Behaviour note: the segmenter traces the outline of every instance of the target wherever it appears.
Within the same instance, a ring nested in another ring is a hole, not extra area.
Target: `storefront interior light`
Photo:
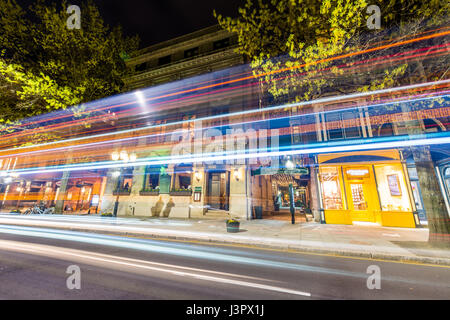
[[[129,158],[130,162],[135,162],[137,159],[137,155],[135,153],[131,153],[133,154],[130,154]]]
[[[295,166],[293,162],[289,159],[290,160],[287,160],[286,164],[286,168],[290,170],[294,169]]]

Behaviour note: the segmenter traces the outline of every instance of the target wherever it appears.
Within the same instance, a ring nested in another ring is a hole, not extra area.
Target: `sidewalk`
[[[43,227],[80,231],[131,236],[152,237],[170,239],[203,241],[217,243],[225,243],[286,250],[368,258],[445,265],[450,265],[450,248],[432,248],[427,244],[428,234],[428,229],[423,228],[419,229],[395,228],[376,226],[354,225],[335,225],[319,224],[314,222],[293,224],[287,221],[269,220],[259,220],[241,221],[240,233],[227,233],[224,220],[214,220],[151,218],[117,218],[94,216],[26,216],[7,214],[0,214],[0,225],[13,225]]]

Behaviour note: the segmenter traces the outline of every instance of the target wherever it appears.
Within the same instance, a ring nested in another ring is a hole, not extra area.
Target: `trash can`
[[[256,206],[254,207],[255,211],[254,209],[255,213],[255,219],[262,219],[263,214],[262,207],[263,206]]]

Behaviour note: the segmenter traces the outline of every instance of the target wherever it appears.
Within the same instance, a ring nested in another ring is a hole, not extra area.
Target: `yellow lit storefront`
[[[342,153],[336,154],[326,154],[318,156],[321,203],[323,209],[325,222],[329,224],[352,224],[356,222],[369,222],[378,224],[383,226],[416,228],[413,212],[415,211],[412,199],[410,185],[399,150],[377,150],[371,151]]]

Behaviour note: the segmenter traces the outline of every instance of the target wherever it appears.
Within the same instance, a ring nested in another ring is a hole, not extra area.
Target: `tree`
[[[449,2],[434,0],[426,2],[418,0],[380,0],[375,2],[382,10],[382,29],[369,32],[366,24],[368,17],[366,9],[369,4],[366,0],[248,0],[243,8],[239,8],[239,14],[237,18],[224,17],[214,11],[214,15],[223,28],[238,35],[238,51],[250,60],[254,75],[264,81],[266,90],[279,102],[309,100],[322,96],[330,91],[356,91],[356,86],[360,91],[397,85],[407,71],[405,65],[393,65],[369,74],[362,72],[345,76],[337,66],[337,60],[329,59],[339,55],[365,49],[382,40],[388,44],[390,40],[409,34],[418,33],[428,27],[448,22],[447,13],[450,8]],[[388,49],[378,53],[389,53]],[[372,58],[367,53],[364,58]],[[341,83],[347,81],[343,87]]]
[[[63,1],[58,7],[54,2],[48,5],[46,0],[40,0],[26,9],[21,8],[15,0],[0,0],[0,44],[4,52],[3,58],[6,63],[16,66],[20,66],[18,70],[27,70],[27,74],[45,77],[46,81],[51,81],[54,89],[71,90],[79,95],[79,102],[83,103],[122,92],[126,89],[123,79],[128,72],[124,59],[128,54],[138,48],[138,37],[129,38],[124,36],[120,27],[111,28],[105,24],[96,6],[90,1],[81,5],[81,29],[68,29],[67,24],[67,2]],[[39,108],[32,109],[28,115],[23,107],[19,115],[24,116],[34,115]],[[51,111],[59,108],[59,105],[48,104],[45,111]],[[6,114],[15,114],[12,112]]]
[[[68,87],[61,87],[56,82],[46,75],[41,74],[37,76],[29,72],[24,71],[24,68],[18,65],[10,64],[0,58],[0,124],[6,125],[26,116],[30,116],[40,114],[52,110],[62,109],[68,106],[78,104],[85,89],[84,87],[79,87],[75,89]]]
[[[363,51],[380,43],[389,44],[400,38],[410,37],[444,25],[448,27],[450,6],[449,1],[393,0],[378,0],[370,3],[378,5],[381,10],[382,28],[368,32],[366,24],[368,17],[366,10],[370,2],[363,0],[247,0],[245,6],[239,9],[239,14],[236,18],[224,17],[214,11],[214,15],[222,27],[238,36],[238,52],[244,55],[250,60],[254,76],[260,80],[262,91],[268,91],[277,103],[313,100],[328,94],[344,93],[373,90],[407,84],[442,79],[448,76],[449,56],[444,54],[427,60],[427,66],[419,59],[409,59],[400,63],[392,62],[388,59],[374,68],[355,68],[353,72],[343,73],[338,64],[351,64],[358,61],[348,53]],[[430,241],[446,239],[450,241],[450,223],[441,193],[437,191],[437,178],[433,169],[431,155],[427,151],[428,158],[417,158],[418,152],[413,150],[414,157],[418,160],[418,172],[425,199],[424,204],[429,217]],[[397,53],[394,48],[385,49],[358,55],[356,59],[367,60]],[[405,50],[417,49],[411,44],[401,47]],[[441,39],[432,44],[446,44],[448,39]],[[347,55],[347,59],[337,59],[338,55]],[[410,135],[418,134],[411,128]],[[434,234],[445,234],[439,237]],[[433,108],[433,102],[428,107]]]

